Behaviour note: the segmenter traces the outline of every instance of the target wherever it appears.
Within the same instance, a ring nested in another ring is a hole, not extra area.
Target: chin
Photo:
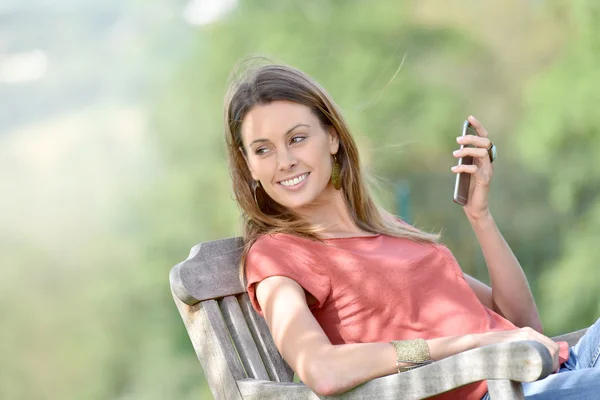
[[[294,211],[306,207],[311,202],[301,202],[297,201],[291,202],[288,201],[288,202],[279,203],[282,205],[286,208],[292,211]]]
[[[308,206],[314,202],[313,196],[308,197],[302,196],[302,198],[298,198],[292,199],[289,198],[285,199],[281,199],[281,201],[276,201],[281,205],[293,211],[304,208],[304,207]]]

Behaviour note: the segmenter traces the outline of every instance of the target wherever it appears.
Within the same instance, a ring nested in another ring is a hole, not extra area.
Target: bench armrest
[[[562,341],[568,342],[569,346],[574,346],[581,338],[586,332],[588,328],[585,328],[580,330],[568,333],[553,337],[552,339],[557,342]]]
[[[400,393],[403,399],[421,399],[445,392],[467,384],[487,379],[498,380],[508,380],[520,382],[529,382],[542,379],[552,373],[552,361],[549,351],[540,343],[533,341],[518,341],[487,346],[467,351],[410,371],[374,379],[342,394],[328,397],[319,397],[303,384],[274,382],[246,379],[238,381],[238,387],[244,399],[253,400],[281,399],[302,400],[325,398],[349,400],[397,400]]]

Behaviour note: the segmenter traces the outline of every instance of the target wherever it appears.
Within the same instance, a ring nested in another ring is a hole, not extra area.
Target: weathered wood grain
[[[238,237],[202,243],[193,247],[187,259],[173,267],[170,276],[172,290],[180,300],[189,305],[193,305],[200,301],[244,293],[245,289],[239,280],[239,263],[243,247],[243,240]]]
[[[229,357],[224,352],[222,345],[224,339],[229,340],[227,336],[223,336],[222,329],[215,329],[204,305],[200,303],[193,306],[189,306],[181,301],[174,293],[173,298],[186,327],[189,336],[215,400],[241,400],[242,398],[236,383],[243,374],[241,366],[232,368],[236,371],[232,371],[227,361]]]
[[[275,345],[266,322],[254,309],[251,304],[247,292],[242,295],[238,296],[241,308],[262,358],[270,378],[270,380],[278,382],[293,382],[294,372],[283,359]]]
[[[229,332],[236,347],[241,361],[248,376],[249,377],[261,380],[270,380],[258,350],[237,300],[235,296],[227,296],[219,302],[222,314],[228,328]]]
[[[210,324],[216,335],[216,344],[220,347],[225,358],[226,363],[233,377],[238,380],[247,378],[247,375],[242,365],[238,355],[234,347],[225,322],[218,305],[215,300],[207,300],[200,303],[210,323]]]
[[[243,399],[248,400],[278,400],[282,399],[289,400],[318,400],[326,397],[320,397],[313,392],[306,386],[300,383],[261,381],[251,379],[243,380],[237,382],[241,392],[243,393]],[[397,399],[403,398],[396,395]],[[377,400],[374,396],[371,400]]]

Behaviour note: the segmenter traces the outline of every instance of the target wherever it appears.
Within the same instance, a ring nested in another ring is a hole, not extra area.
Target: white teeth
[[[285,186],[292,186],[296,185],[305,179],[308,175],[308,173],[305,173],[300,176],[290,180],[282,181],[280,183]]]

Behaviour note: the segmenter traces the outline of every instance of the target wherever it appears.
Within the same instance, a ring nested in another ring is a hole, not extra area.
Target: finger
[[[477,172],[479,168],[477,165],[457,165],[452,167],[451,166],[451,170],[456,173],[468,173],[473,174]]]
[[[552,355],[558,351],[558,344],[552,339],[537,331],[532,328],[528,327],[524,327],[519,330],[524,334],[524,340],[534,340],[539,342],[546,346]]]
[[[553,358],[553,362],[555,363],[554,368],[558,367],[558,358],[559,348],[558,344],[548,337],[532,329],[531,328],[530,333],[535,339],[544,345],[548,349],[550,353]]]
[[[544,342],[547,346],[557,350],[559,347],[557,343],[554,340],[547,336],[542,333],[536,331],[532,329],[535,335],[536,334],[539,338],[540,340]]]
[[[458,150],[454,150],[453,155],[457,158],[459,158],[467,156],[473,156],[473,157],[485,159],[485,158],[489,159],[489,156],[486,148],[477,148],[473,147],[475,148],[465,148]]]
[[[488,137],[488,133],[481,123],[473,116],[468,116],[468,120],[473,127],[476,131],[478,135],[478,136],[486,138]]]
[[[558,356],[559,350],[559,345],[550,338],[544,335],[542,335],[544,338],[546,346],[550,349],[551,353],[552,354]]]
[[[481,137],[473,135],[465,135],[467,136],[463,136],[457,137],[457,143],[461,144],[462,145],[472,145],[476,147],[485,148],[487,149],[490,146],[491,142],[487,137]]]

